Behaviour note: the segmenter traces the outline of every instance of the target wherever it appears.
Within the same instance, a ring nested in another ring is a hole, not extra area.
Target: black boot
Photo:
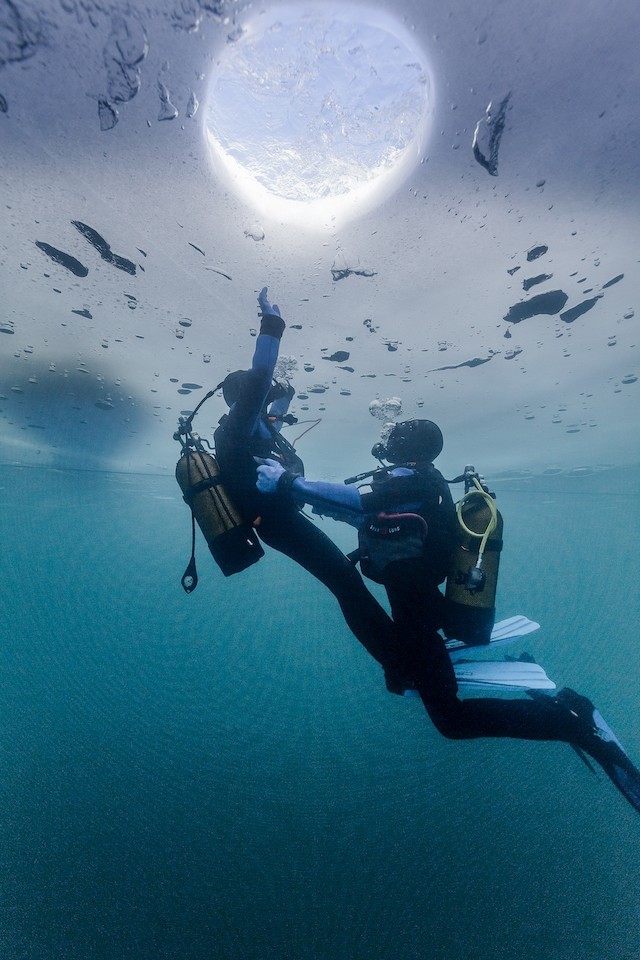
[[[553,700],[556,704],[569,712],[575,728],[571,741],[572,745],[585,752],[597,762],[618,789],[633,807],[640,813],[640,771],[634,766],[618,740],[599,712],[587,698],[568,688],[563,688]]]

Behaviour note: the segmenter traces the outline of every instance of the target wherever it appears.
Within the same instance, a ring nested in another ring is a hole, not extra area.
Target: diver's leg
[[[384,667],[394,662],[397,655],[394,623],[366,587],[358,571],[333,542],[313,523],[296,510],[290,509],[263,515],[258,530],[260,537],[265,543],[294,560],[325,585],[336,597],[348,626],[367,651]]]
[[[426,585],[418,591],[414,585],[398,582],[387,586],[406,678],[416,687],[430,717],[441,734],[450,739],[466,739],[484,737],[505,737],[536,740],[555,740],[575,742],[576,725],[568,710],[556,708],[554,699],[546,696],[534,700],[486,698],[459,699],[454,668],[443,638],[436,628],[439,623],[441,595],[437,588]]]

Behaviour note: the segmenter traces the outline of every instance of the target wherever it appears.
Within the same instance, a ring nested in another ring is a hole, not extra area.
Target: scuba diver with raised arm
[[[288,495],[286,488],[268,495],[256,489],[256,458],[268,458],[287,475],[303,473],[304,467],[294,448],[279,432],[283,422],[297,422],[287,413],[294,391],[290,384],[284,385],[272,380],[285,326],[278,306],[269,302],[265,286],[258,297],[261,314],[261,324],[250,369],[236,371],[228,375],[221,385],[229,412],[222,417],[214,435],[216,460],[220,475],[202,483],[215,484],[219,481],[244,522],[245,541],[255,538],[252,526],[262,542],[293,559],[329,588],[338,601],[348,626],[369,653],[382,665],[395,661],[395,628],[392,620],[366,587],[359,573],[328,536],[300,512],[300,508]]]
[[[386,586],[402,657],[387,669],[388,688],[397,693],[414,687],[439,732],[450,739],[497,737],[568,742],[586,761],[585,753],[597,762],[632,806],[640,813],[640,775],[591,701],[566,687],[554,696],[528,689],[531,699],[459,698],[455,672],[441,629],[452,638],[461,614],[439,591],[462,539],[448,483],[432,463],[443,449],[443,435],[436,424],[427,420],[411,420],[393,425],[385,443],[374,445],[373,455],[392,464],[352,479],[372,478],[367,486],[308,481],[298,471],[268,457],[258,468],[257,488],[264,494],[287,499],[294,505],[311,504],[314,513],[350,523],[358,528],[360,549],[356,552],[364,574]],[[493,620],[486,624],[486,610],[480,609],[473,624],[468,644],[488,643]],[[468,592],[481,591],[483,574],[479,562],[465,574]],[[474,473],[478,496],[491,497]],[[502,545],[494,541],[494,551]]]

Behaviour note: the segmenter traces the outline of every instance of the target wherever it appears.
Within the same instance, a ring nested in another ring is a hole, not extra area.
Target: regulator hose
[[[494,501],[490,494],[483,488],[475,475],[471,479],[476,489],[472,489],[463,495],[457,505],[457,516],[459,524],[468,536],[482,540],[478,552],[478,557],[475,568],[480,569],[482,564],[483,554],[487,543],[491,535],[497,527],[497,509]],[[468,528],[463,519],[462,512],[464,504],[473,498],[480,496],[484,500],[490,512],[490,518],[484,533],[475,532]]]

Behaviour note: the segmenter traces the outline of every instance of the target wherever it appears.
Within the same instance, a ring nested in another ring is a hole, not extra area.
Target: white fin
[[[480,652],[510,643],[539,629],[540,625],[522,615],[518,615],[501,621],[494,626],[489,644],[478,646],[470,646],[459,640],[451,639],[446,641],[446,647],[454,662],[459,658],[461,654],[467,655],[474,652]]]
[[[549,678],[541,665],[525,661],[465,661],[454,663],[454,669],[457,682],[461,689],[475,689],[503,691],[508,690],[555,690],[557,685]],[[415,690],[406,690],[404,696],[416,697],[420,694]]]

